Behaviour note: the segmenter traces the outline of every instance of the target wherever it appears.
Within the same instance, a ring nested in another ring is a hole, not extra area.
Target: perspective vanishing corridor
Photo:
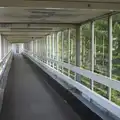
[[[120,0],[100,0],[102,1],[94,0],[43,0],[2,0],[0,3],[0,120],[74,120],[120,120]]]

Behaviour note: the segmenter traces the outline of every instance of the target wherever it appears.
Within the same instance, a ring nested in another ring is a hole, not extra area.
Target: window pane
[[[70,64],[75,65],[76,65],[76,30],[74,29],[70,29],[70,48],[69,53],[70,51],[70,57],[69,55],[70,59],[69,57],[70,61]],[[75,72],[71,71],[70,72],[70,77],[73,79],[77,78],[74,76],[76,76]]]
[[[109,59],[108,54],[109,54],[108,51],[109,50],[108,45],[109,42],[108,37],[108,18],[104,19],[96,20],[95,23],[95,56],[94,71],[95,72],[99,74],[101,74],[107,76],[108,76],[108,57]],[[99,83],[95,82],[94,83],[94,90],[98,93],[107,98],[107,90],[109,88]]]
[[[112,54],[113,52],[112,57],[112,78],[120,81],[120,14],[116,14],[118,15],[113,15],[113,20],[112,24],[113,30],[113,43]],[[119,105],[120,105],[120,92],[117,91],[112,89],[112,101]]]
[[[79,66],[85,69],[91,70],[90,66],[91,68],[91,28],[90,23],[86,24],[85,24],[81,26],[81,31],[80,29],[81,34],[80,32],[81,37],[80,35],[82,45],[81,43],[81,45],[82,49],[81,47],[81,54],[80,52],[81,56],[81,66]],[[82,84],[85,85],[85,86],[90,88],[90,79],[85,77],[81,75],[80,79]]]
[[[58,32],[58,49],[59,47],[58,52],[58,61],[62,61],[62,32]],[[62,71],[62,67],[60,65],[59,67],[59,71]]]
[[[82,54],[81,57],[82,55],[82,62],[81,67],[85,68],[86,69],[90,70],[91,64],[91,32],[90,23],[86,24],[85,24],[81,26],[81,34],[82,48],[82,52],[81,50]]]
[[[67,29],[63,31],[63,62],[68,63],[68,54],[69,50],[68,41],[68,33],[69,35],[68,31],[69,33],[68,29]],[[66,75],[68,75],[68,69],[64,68],[63,69],[63,73]]]

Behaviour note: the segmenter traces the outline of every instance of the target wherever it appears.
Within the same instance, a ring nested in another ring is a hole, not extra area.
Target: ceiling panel
[[[25,42],[36,38],[40,38],[53,32],[61,30],[61,29],[75,27],[75,24],[78,23],[82,22],[86,20],[91,19],[97,16],[105,14],[111,11],[112,10],[104,10],[98,9],[100,10],[92,9],[82,9],[64,8],[49,8],[31,7],[0,7],[0,33],[6,37],[9,41],[14,42],[21,42],[25,41]]]
[[[0,22],[3,23],[22,23],[26,22],[30,23],[28,22],[37,23],[35,22],[40,23],[80,23],[81,21],[89,19],[105,13],[109,12],[109,10],[87,10],[83,9],[85,10],[77,9],[48,9],[32,8],[27,8],[23,7],[15,8],[17,7],[13,7],[11,8],[0,8],[0,19],[1,17]]]

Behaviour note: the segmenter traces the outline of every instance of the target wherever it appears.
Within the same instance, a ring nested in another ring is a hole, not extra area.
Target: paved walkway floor
[[[77,114],[73,111],[69,105],[65,103],[63,99],[58,96],[57,94],[45,81],[47,78],[38,71],[37,68],[26,59],[21,56],[23,55],[15,55],[13,60],[11,69],[8,76],[8,82],[6,88],[4,97],[2,110],[0,116],[0,120],[80,120],[80,119]]]

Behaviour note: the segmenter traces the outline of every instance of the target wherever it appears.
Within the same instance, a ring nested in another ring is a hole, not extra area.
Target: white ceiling
[[[74,24],[82,22],[86,20],[91,19],[97,16],[102,15],[111,11],[111,9],[107,10],[109,9],[100,10],[102,9],[86,9],[62,8],[48,8],[30,7],[0,7],[0,32],[4,37],[11,42],[26,42],[33,39],[42,37],[55,31],[59,31],[61,29],[72,27],[74,27]],[[54,1],[56,0],[52,0]],[[94,1],[96,0],[92,0]]]
[[[22,23],[20,22],[26,23],[24,22],[43,23],[80,23],[80,22],[85,20],[88,19],[95,17],[95,16],[103,14],[109,11],[110,10],[87,10],[83,9],[85,10],[77,9],[67,9],[63,8],[59,9],[55,8],[57,9],[48,8],[44,9],[36,8],[14,7],[10,8],[0,8],[0,22],[5,22],[3,23],[9,22]]]

